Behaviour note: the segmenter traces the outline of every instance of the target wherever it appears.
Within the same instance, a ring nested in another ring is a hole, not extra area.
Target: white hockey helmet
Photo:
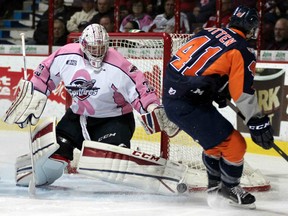
[[[108,49],[109,43],[109,37],[107,32],[103,26],[98,24],[89,24],[83,31],[79,39],[79,41],[81,49],[86,55],[92,67],[93,67],[99,70],[101,69],[101,64],[105,56]]]

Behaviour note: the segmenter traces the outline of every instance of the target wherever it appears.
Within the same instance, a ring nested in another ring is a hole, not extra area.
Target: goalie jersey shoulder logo
[[[66,65],[70,65],[75,66],[77,65],[77,61],[75,60],[67,60],[66,63]]]

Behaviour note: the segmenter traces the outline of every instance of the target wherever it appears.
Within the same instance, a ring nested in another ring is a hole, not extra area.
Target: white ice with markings
[[[281,216],[288,215],[288,163],[280,157],[265,156],[252,154],[247,154],[246,158],[250,165],[254,168],[260,169],[262,173],[266,175],[271,182],[272,189],[267,192],[256,192],[252,193],[256,196],[256,209],[252,210],[229,208],[211,208],[207,205],[205,192],[198,192],[189,195],[175,196],[165,196],[149,194],[137,189],[110,184],[90,178],[85,177],[78,174],[70,175],[66,174],[59,179],[52,185],[44,188],[37,188],[35,197],[29,197],[27,188],[15,186],[15,180],[14,165],[17,156],[28,152],[28,133],[24,132],[20,132],[0,131],[0,141],[1,145],[0,162],[0,216],[40,216],[44,215],[55,216],[87,216],[91,215],[106,216],[146,216],[150,215],[165,216],[203,216],[241,216],[245,215],[254,216]]]

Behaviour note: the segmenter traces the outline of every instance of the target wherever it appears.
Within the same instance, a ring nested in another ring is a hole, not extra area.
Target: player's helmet
[[[229,23],[229,27],[233,27],[240,30],[241,31],[246,34],[250,34],[254,35],[255,32],[258,27],[259,23],[259,19],[257,11],[253,8],[249,8],[244,6],[240,6],[236,8],[232,15]]]
[[[91,24],[86,27],[83,31],[79,39],[79,41],[81,49],[86,55],[92,67],[93,67],[99,70],[101,69],[101,64],[105,56],[108,49],[109,43],[109,37],[107,32],[103,26],[98,24]]]

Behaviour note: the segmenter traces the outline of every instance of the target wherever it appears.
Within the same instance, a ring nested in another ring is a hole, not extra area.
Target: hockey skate
[[[217,181],[215,181],[207,180],[209,181],[207,189],[207,204],[212,208],[219,208],[221,205],[221,201],[222,197],[220,193],[221,193],[221,183]]]
[[[208,195],[217,195],[221,188],[221,183],[220,181],[212,180],[208,180],[208,184],[207,191],[206,191]]]
[[[220,193],[224,198],[228,199],[229,206],[230,205],[236,207],[246,208],[251,209],[255,209],[256,207],[255,202],[256,200],[254,196],[239,186],[240,185],[230,188],[224,185],[222,185],[222,186],[218,193]]]

